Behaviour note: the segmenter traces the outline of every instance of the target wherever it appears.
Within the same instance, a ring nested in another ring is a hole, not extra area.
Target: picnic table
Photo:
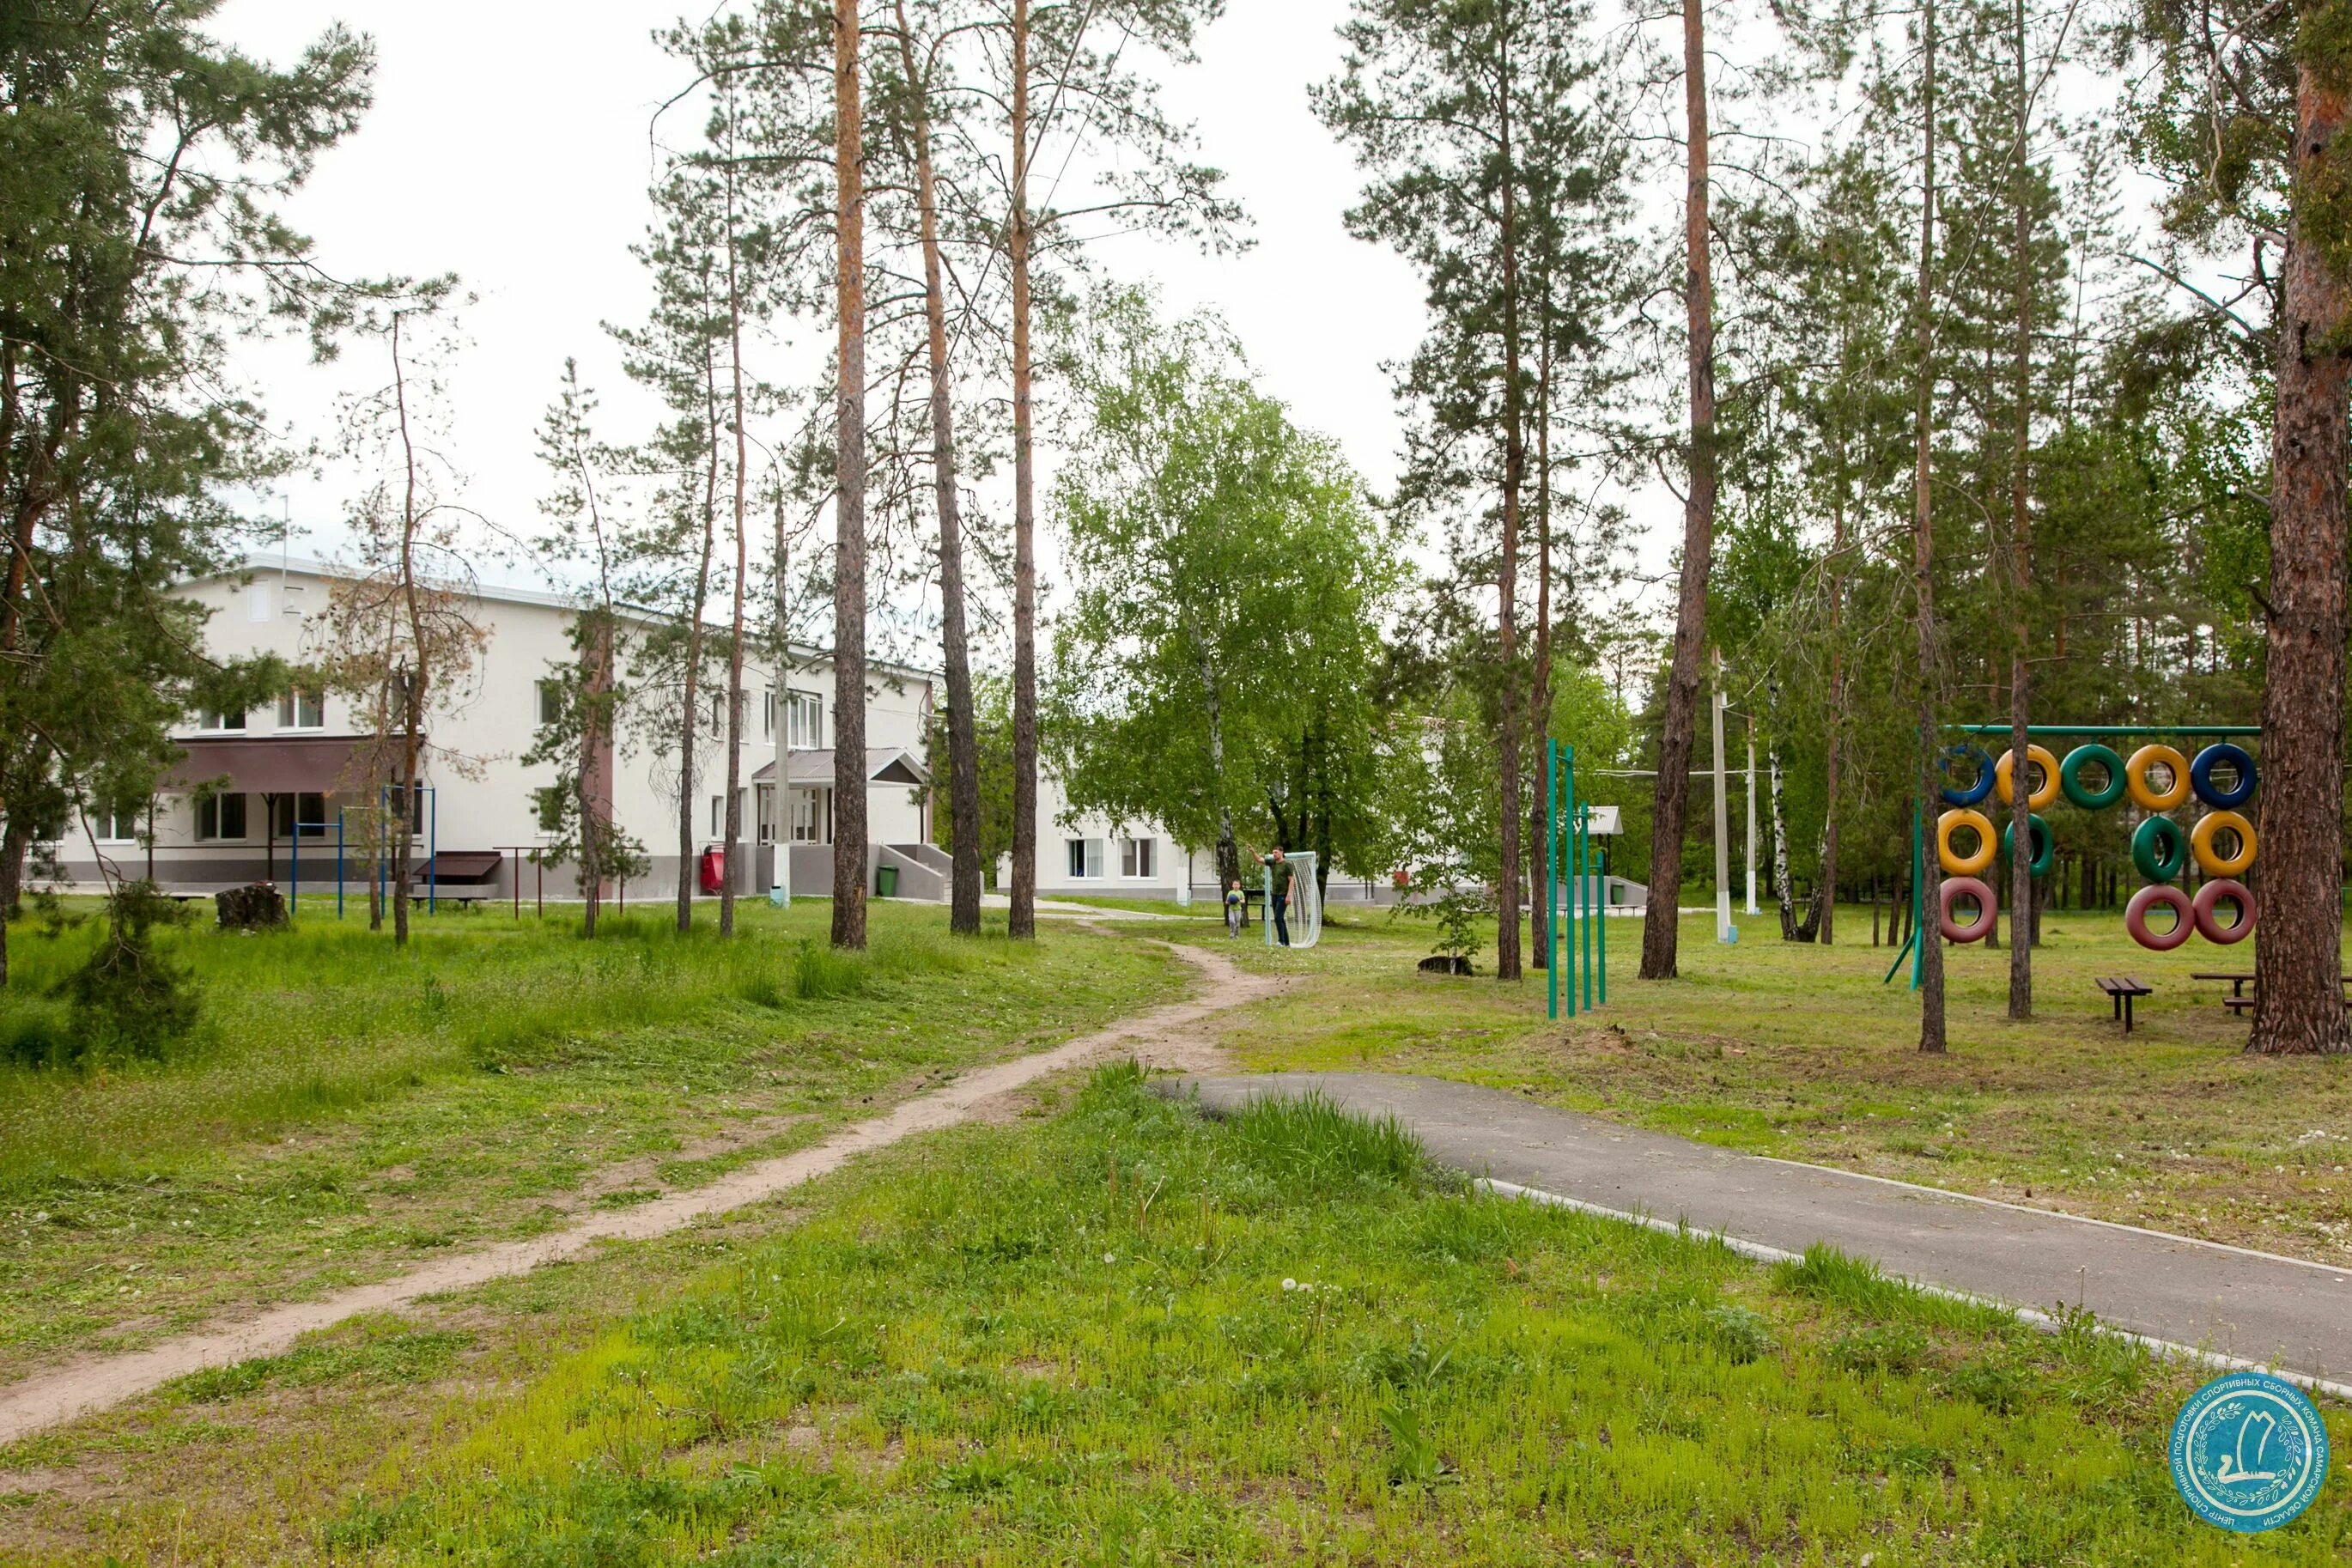
[[[2192,980],[2227,981],[2231,984],[2232,994],[2222,1000],[2221,1006],[2233,1016],[2244,1013],[2255,1005],[2255,998],[2245,994],[2246,987],[2254,984],[2259,976],[2255,973],[2224,972],[2202,972],[2190,974]],[[2344,984],[2352,986],[2352,973],[2341,977]],[[2346,1003],[2347,1008],[2352,1008],[2352,996],[2347,996]]]
[[[2125,1034],[2128,1035],[2134,1027],[2133,1005],[2136,998],[2152,994],[2151,988],[2133,978],[2123,976],[2096,977],[2095,984],[2100,990],[2110,997],[2113,1007],[2113,1016],[2123,1023]]]

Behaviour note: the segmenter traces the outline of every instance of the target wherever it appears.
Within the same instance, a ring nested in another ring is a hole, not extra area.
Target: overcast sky
[[[525,531],[546,479],[533,458],[533,433],[566,354],[575,354],[625,426],[630,399],[601,322],[638,320],[647,299],[643,274],[627,249],[647,221],[648,117],[681,78],[648,35],[677,15],[673,0],[227,0],[216,29],[251,52],[285,60],[331,16],[373,37],[379,51],[375,104],[358,134],[326,156],[291,209],[331,268],[347,275],[457,271],[479,300],[465,318],[471,342],[451,374],[452,455],[468,478],[467,503]],[[1114,275],[1157,281],[1171,307],[1214,306],[1233,324],[1269,390],[1290,405],[1300,423],[1333,435],[1375,487],[1393,479],[1399,425],[1381,363],[1408,353],[1423,327],[1420,287],[1392,253],[1349,239],[1340,218],[1360,183],[1349,159],[1313,119],[1306,89],[1336,68],[1344,0],[1237,0],[1204,37],[1201,63],[1174,72],[1166,86],[1171,110],[1197,122],[1204,158],[1223,169],[1252,219],[1250,250],[1213,258],[1140,236],[1107,241],[1097,256]],[[375,374],[374,365],[313,371],[290,352],[257,357],[271,410],[305,436],[331,436],[333,393]],[[332,466],[289,487],[299,552],[328,550],[353,476]],[[814,353],[793,372],[806,381],[823,366]]]

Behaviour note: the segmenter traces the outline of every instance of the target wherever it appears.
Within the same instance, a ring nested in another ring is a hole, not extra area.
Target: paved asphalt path
[[[1495,1184],[1651,1223],[1680,1222],[1763,1256],[1796,1253],[1824,1241],[1913,1281],[2043,1313],[2059,1305],[2089,1307],[2105,1325],[2217,1357],[2274,1366],[2352,1398],[2352,1270],[1792,1162],[1745,1154],[1539,1105],[1510,1094],[1441,1079],[1380,1073],[1280,1073],[1181,1079],[1172,1090],[1197,1094],[1212,1114],[1238,1108],[1256,1097],[1318,1092],[1361,1114],[1393,1115],[1416,1133],[1433,1158]]]

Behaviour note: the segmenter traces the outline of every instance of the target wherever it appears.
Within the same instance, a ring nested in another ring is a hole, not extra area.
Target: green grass
[[[955,1068],[1067,1037],[1182,989],[1186,976],[1159,949],[1055,925],[1035,943],[950,939],[940,910],[876,905],[870,952],[840,955],[824,945],[825,907],[743,907],[739,939],[721,942],[709,908],[685,938],[660,914],[633,914],[584,942],[573,916],[540,921],[488,910],[424,918],[406,952],[309,902],[296,931],[257,937],[190,928],[167,938],[198,974],[205,1004],[200,1037],[173,1060],[89,1073],[0,1068],[0,1378],[78,1348],[137,1344],[228,1308],[310,1294],[381,1275],[431,1251],[541,1231],[658,1184],[697,1185],[737,1164],[805,1143]],[[45,937],[24,926],[12,932],[16,977],[0,999],[0,1029],[54,1012],[44,993],[95,936],[86,925]]]
[[[49,1490],[0,1503],[0,1529],[25,1561],[169,1560],[523,1564],[1558,1563],[2195,1564],[2338,1563],[2352,1546],[2352,1489],[2334,1485],[2296,1525],[2261,1538],[2232,1538],[2194,1522],[2170,1488],[2163,1445],[2171,1413],[2200,1377],[2075,1322],[2045,1336],[1983,1309],[1916,1293],[1832,1252],[1765,1269],[1712,1244],[1465,1192],[1395,1131],[1308,1105],[1211,1123],[1110,1068],[1049,1118],[928,1138],[819,1184],[793,1229],[730,1237],[723,1258],[538,1363],[518,1389],[467,1387],[461,1374],[488,1351],[352,1327],[237,1389],[184,1383],[140,1427],[21,1447],[0,1465],[106,1463],[123,1490],[102,1508]],[[323,1390],[353,1400],[440,1376],[394,1442],[303,1468],[299,1490],[240,1470],[242,1492],[199,1508],[175,1481],[308,1421],[347,1434],[313,1402]]]
[[[1743,919],[1738,945],[1717,945],[1708,916],[1682,921],[1679,980],[1636,981],[1640,921],[1612,920],[1608,1005],[1548,1022],[1541,971],[1515,984],[1423,975],[1413,968],[1432,941],[1427,925],[1360,912],[1329,926],[1318,950],[1275,955],[1242,943],[1238,961],[1293,977],[1286,997],[1222,1028],[1243,1064],[1255,1069],[1392,1070],[1455,1078],[1727,1147],[1838,1166],[2338,1263],[2352,1263],[2352,1058],[2256,1058],[2242,1054],[2248,1026],[2220,1007],[2227,984],[2189,980],[2191,972],[2249,970],[2252,951],[2195,942],[2164,955],[2131,944],[2116,915],[2053,913],[2034,958],[2037,1017],[2024,1024],[2006,1018],[2008,952],[1948,947],[1950,1054],[1937,1058],[1917,1054],[1917,999],[1902,979],[1882,984],[1894,951],[1870,946],[1868,908],[1842,910],[1837,947],[1782,943],[1773,917]],[[2155,986],[2126,1040],[2091,978],[2130,973]],[[1478,963],[1491,975],[1491,943]]]

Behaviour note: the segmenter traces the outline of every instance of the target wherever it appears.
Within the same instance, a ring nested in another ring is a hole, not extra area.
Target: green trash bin
[[[884,898],[893,898],[897,896],[898,875],[898,867],[885,864],[877,867],[877,891],[878,896]]]

